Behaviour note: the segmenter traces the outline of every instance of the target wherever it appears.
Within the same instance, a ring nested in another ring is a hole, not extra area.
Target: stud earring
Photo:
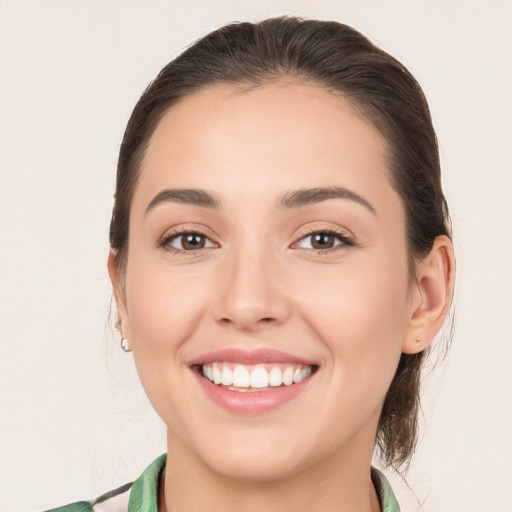
[[[121,349],[122,347],[123,351],[128,352],[130,351],[129,343],[127,339],[125,338],[124,337],[121,341]]]

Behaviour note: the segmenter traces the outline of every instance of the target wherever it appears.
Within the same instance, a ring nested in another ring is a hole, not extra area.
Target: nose
[[[219,291],[213,306],[213,314],[216,321],[227,326],[231,326],[246,332],[254,332],[270,326],[280,325],[288,319],[291,310],[279,266],[270,256],[262,251],[247,250],[230,257],[226,262],[226,271],[219,276]]]

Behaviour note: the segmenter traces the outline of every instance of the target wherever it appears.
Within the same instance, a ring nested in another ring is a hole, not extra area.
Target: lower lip
[[[312,374],[298,383],[287,386],[280,386],[264,391],[255,391],[239,392],[214,384],[202,376],[197,372],[195,372],[201,386],[210,399],[225,409],[231,412],[246,414],[256,414],[268,412],[278,408],[295,398],[304,391],[306,387],[310,382],[314,374]]]

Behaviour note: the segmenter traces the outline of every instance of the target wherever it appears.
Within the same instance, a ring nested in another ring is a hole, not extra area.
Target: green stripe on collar
[[[163,454],[148,466],[137,480],[133,484],[130,493],[128,512],[158,512],[158,485],[161,472],[165,466],[167,458],[167,454]]]

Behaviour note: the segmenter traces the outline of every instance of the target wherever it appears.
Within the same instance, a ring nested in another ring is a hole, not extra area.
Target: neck
[[[193,455],[181,444],[174,439],[168,438],[168,460],[160,492],[159,512],[197,512],[205,510],[212,512],[310,512],[314,511],[331,512],[380,512],[379,501],[370,477],[370,469],[372,446],[365,450],[365,457],[360,456],[362,450],[352,450],[353,453],[334,453],[328,458],[304,470],[270,481],[259,480],[255,481],[241,480],[229,475],[220,474]]]

